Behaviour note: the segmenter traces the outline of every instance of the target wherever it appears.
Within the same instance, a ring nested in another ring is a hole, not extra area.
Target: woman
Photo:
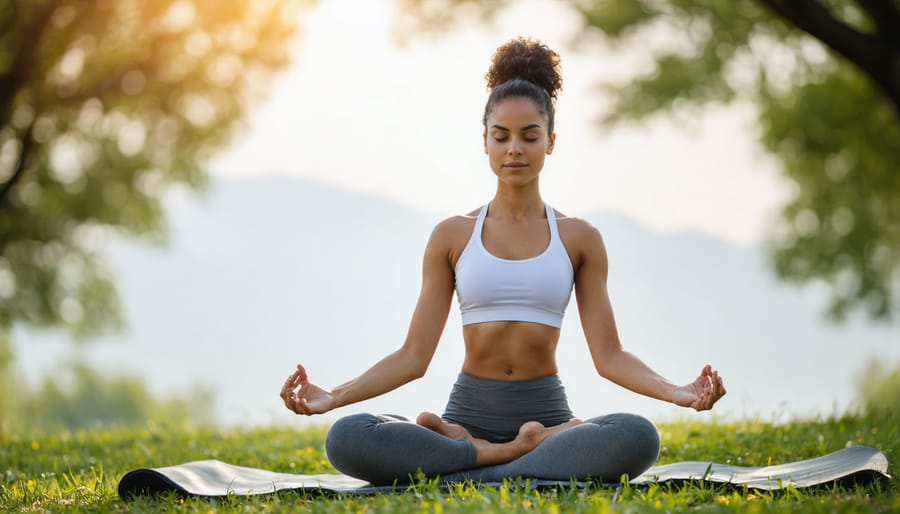
[[[493,200],[476,211],[444,220],[434,229],[425,250],[422,289],[404,345],[358,377],[329,391],[310,383],[302,365],[287,379],[280,394],[287,408],[298,414],[314,415],[383,394],[425,375],[446,322],[454,290],[459,298],[466,356],[443,415],[424,412],[413,422],[396,416],[354,415],[337,420],[328,433],[325,449],[335,469],[374,483],[404,482],[419,472],[448,479],[498,480],[518,476],[560,480],[591,478],[617,482],[624,473],[634,478],[652,465],[659,454],[659,437],[655,426],[643,417],[629,414],[613,414],[581,421],[572,415],[556,370],[555,353],[564,312],[574,287],[583,328],[594,365],[601,376],[635,392],[697,410],[708,410],[726,393],[720,376],[707,365],[695,381],[678,388],[621,347],[607,291],[607,258],[600,232],[584,220],[569,218],[543,203],[538,184],[544,160],[554,150],[554,103],[561,84],[558,55],[540,42],[518,37],[497,49],[486,77],[491,92],[484,111],[484,147],[498,184]]]

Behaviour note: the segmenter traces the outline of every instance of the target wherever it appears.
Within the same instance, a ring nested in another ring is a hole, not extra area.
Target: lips
[[[526,167],[527,165],[523,163],[519,163],[516,162],[512,163],[507,163],[503,165],[504,167],[509,168],[517,169]]]

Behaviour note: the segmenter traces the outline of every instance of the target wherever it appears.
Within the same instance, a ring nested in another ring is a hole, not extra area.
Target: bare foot
[[[508,462],[524,455],[531,451],[549,437],[566,429],[582,423],[580,419],[575,418],[562,424],[548,428],[535,421],[524,423],[520,428],[517,436],[514,440],[503,443],[495,443],[482,439],[475,438],[461,425],[444,422],[439,416],[430,412],[423,412],[416,418],[416,423],[448,437],[456,439],[464,439],[473,443],[476,449],[476,465],[481,466]]]
[[[466,439],[474,442],[475,438],[461,425],[444,422],[439,416],[431,412],[423,412],[416,418],[416,423],[448,437],[455,439]]]
[[[552,427],[546,427],[540,423],[535,421],[527,422],[520,427],[517,437],[513,442],[520,442],[524,448],[529,448],[526,452],[530,451],[539,445],[548,438],[564,430],[582,424],[582,419],[574,418],[566,422]]]

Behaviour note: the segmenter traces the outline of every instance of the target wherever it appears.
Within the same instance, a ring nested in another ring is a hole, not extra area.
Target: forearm
[[[404,346],[378,362],[358,377],[334,388],[331,392],[333,399],[333,409],[375,397],[393,390],[424,375],[428,363],[410,349]]]
[[[673,402],[673,392],[678,387],[654,371],[636,356],[624,350],[618,349],[602,357],[596,367],[601,376],[627,389],[640,394],[667,402]]]

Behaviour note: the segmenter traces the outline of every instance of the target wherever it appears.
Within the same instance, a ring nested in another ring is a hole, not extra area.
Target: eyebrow
[[[540,124],[535,123],[529,125],[522,128],[521,131],[525,131],[537,128],[541,128]],[[496,129],[503,131],[510,132],[510,129],[502,126],[500,125],[494,124],[490,127]]]

